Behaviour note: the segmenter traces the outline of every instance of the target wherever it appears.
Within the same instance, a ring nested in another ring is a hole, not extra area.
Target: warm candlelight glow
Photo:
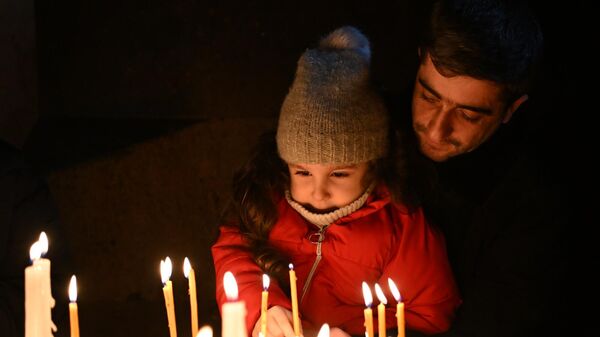
[[[362,282],[362,289],[363,295],[365,302],[365,306],[367,307],[371,307],[373,300],[372,294],[370,289],[366,282]]]
[[[363,295],[365,302],[366,307],[364,310],[364,315],[365,323],[364,323],[366,331],[365,334],[368,337],[374,337],[373,332],[373,319],[371,306],[373,301],[372,294],[370,289],[366,282],[362,281],[362,289]]]
[[[269,275],[263,274],[262,278],[263,282],[263,290],[261,294],[261,309],[260,322],[261,328],[258,336],[266,336],[267,332],[267,323],[268,299],[268,289],[270,284],[270,280]]]
[[[226,271],[223,277],[223,287],[228,301],[222,304],[221,310],[222,320],[221,336],[226,337],[247,337],[246,321],[247,311],[245,303],[243,300],[238,300],[238,287],[234,276],[230,271]]]
[[[30,257],[31,261],[33,261],[38,260],[41,256],[41,251],[39,242],[36,242],[31,246],[30,251]]]
[[[169,257],[166,257],[165,261],[161,260],[160,267],[161,279],[163,284],[166,284],[169,280],[171,276],[172,272],[172,263]]]
[[[294,266],[290,262],[289,267],[290,291],[291,295],[292,309],[292,313],[294,332],[297,337],[301,335],[301,331],[298,305],[297,286],[296,281],[297,283],[297,278],[295,273]]]
[[[37,242],[32,245],[29,252],[32,265],[25,268],[25,285],[24,283],[25,297],[24,301],[25,307],[25,337],[47,336],[58,330],[52,320],[52,316],[51,312],[55,305],[55,300],[52,296],[51,283],[51,260],[42,257],[48,250],[48,240],[46,234],[42,232]]]
[[[76,302],[77,300],[77,284],[76,277],[74,274],[71,278],[69,285],[68,294],[69,292],[69,298],[71,302]]]
[[[48,250],[48,239],[45,232],[42,231],[39,237],[39,240],[38,240],[40,248],[41,254],[42,256],[46,254]]]
[[[191,265],[188,258],[186,257],[185,256],[183,268],[184,272],[184,275],[187,279],[188,277],[191,269]]]
[[[230,271],[227,271],[224,275],[224,281],[223,279],[225,294],[226,292],[226,296],[229,301],[233,301],[237,300],[238,296],[238,290],[237,283],[234,276],[233,275]]]
[[[77,301],[77,284],[76,277],[77,276],[73,275],[70,280],[68,292],[70,301],[69,305],[70,321],[70,325],[71,337],[79,337],[79,326]]]
[[[196,337],[212,337],[213,335],[213,331],[211,327],[207,325],[206,325],[201,328],[200,329],[197,334]]]
[[[165,261],[161,260],[160,265],[160,270],[161,278],[163,285],[163,292],[165,301],[165,305],[167,313],[168,324],[170,335],[170,337],[177,337],[176,325],[176,321],[174,304],[173,289],[172,283],[170,279],[172,272],[172,263],[170,258],[166,257]]]
[[[198,331],[198,320],[197,307],[196,284],[195,273],[190,264],[189,259],[185,256],[183,267],[184,275],[188,280],[188,291],[190,299],[190,308],[191,322],[192,336],[196,335]]]
[[[405,337],[405,329],[404,308],[404,304],[401,297],[400,293],[397,287],[393,281],[388,277],[388,284],[393,296],[397,302],[396,308],[397,326],[397,330],[398,332],[397,337]]]
[[[379,285],[379,284],[376,283],[375,286],[375,290],[377,297],[382,304],[386,305],[387,303],[387,299],[384,294],[383,291]]]
[[[402,299],[399,291],[397,287],[393,281],[389,277],[388,279],[388,284],[389,288],[392,293],[393,296],[397,302],[401,302]]]
[[[385,306],[387,303],[387,299],[378,283],[375,283],[375,291],[380,303],[377,307],[378,311],[378,329],[380,337],[386,337],[386,320],[385,313],[386,311]]]
[[[324,324],[323,324],[318,333],[317,337],[329,337],[330,335],[330,329],[328,324],[326,323]]]

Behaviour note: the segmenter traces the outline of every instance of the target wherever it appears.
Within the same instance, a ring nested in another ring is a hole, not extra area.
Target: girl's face
[[[291,180],[291,195],[294,200],[309,210],[316,213],[325,213],[330,212],[347,205],[359,198],[364,192],[370,183],[367,178],[369,167],[368,161],[359,164],[345,165],[315,164],[288,164]]]

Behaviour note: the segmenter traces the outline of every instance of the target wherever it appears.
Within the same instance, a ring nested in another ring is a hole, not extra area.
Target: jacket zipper
[[[322,243],[324,239],[324,233],[328,226],[327,225],[320,228],[318,232],[310,235],[309,239],[312,243],[316,243],[317,247],[316,248],[316,258],[307,277],[306,282],[302,290],[302,295],[300,301],[301,304],[310,287],[311,282],[317,267],[322,258]],[[318,236],[317,242],[312,241],[312,236]]]

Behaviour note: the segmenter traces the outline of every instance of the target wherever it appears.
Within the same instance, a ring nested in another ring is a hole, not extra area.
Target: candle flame
[[[162,283],[165,284],[168,282],[172,273],[172,263],[169,257],[166,257],[165,261],[161,260],[160,269]]]
[[[270,279],[268,275],[267,274],[263,274],[262,276],[263,284],[263,288],[265,291],[268,290],[270,283]]]
[[[189,274],[191,270],[191,265],[188,258],[186,257],[185,256],[183,267],[184,273],[184,275],[187,279],[189,276]]]
[[[289,269],[292,270],[294,269],[294,267],[292,263],[289,264]]]
[[[380,303],[382,303],[385,305],[387,305],[387,299],[384,294],[382,289],[377,282],[375,285],[375,290],[378,300],[379,298]]]
[[[41,251],[39,241],[37,241],[31,246],[30,251],[30,257],[31,261],[34,261],[40,258],[41,256]]]
[[[362,284],[362,288],[363,296],[365,301],[365,305],[368,307],[371,307],[373,300],[372,294],[370,289],[366,282],[363,281]]]
[[[42,231],[40,234],[38,242],[39,242],[41,254],[42,256],[46,254],[48,250],[48,239],[46,233]]]
[[[324,323],[320,329],[318,334],[317,337],[329,337],[330,335],[330,329],[328,324],[326,323]]]
[[[388,278],[388,283],[390,290],[392,293],[396,301],[399,303],[401,302],[402,298],[398,289],[396,285],[391,278]]]
[[[74,274],[71,278],[69,285],[68,294],[69,292],[69,298],[71,302],[76,302],[77,300],[77,284],[76,277]]]
[[[238,294],[238,289],[237,284],[235,278],[231,272],[227,271],[224,275],[224,289],[228,300],[233,301],[237,300]]]
[[[206,325],[201,328],[200,329],[197,334],[196,337],[212,337],[213,335],[213,331],[211,327],[207,325]]]

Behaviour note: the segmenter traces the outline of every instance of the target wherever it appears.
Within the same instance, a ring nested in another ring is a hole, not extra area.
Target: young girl
[[[288,264],[293,263],[296,272],[300,314],[305,336],[313,336],[324,322],[333,327],[332,336],[364,335],[364,302],[361,285],[365,280],[372,288],[376,282],[384,289],[387,300],[386,323],[388,328],[396,328],[395,301],[387,286],[389,277],[398,285],[404,302],[407,328],[430,334],[443,332],[448,329],[460,300],[448,262],[442,235],[428,224],[420,208],[406,206],[402,176],[392,164],[387,110],[382,100],[369,83],[370,46],[366,37],[353,27],[344,27],[335,31],[321,41],[319,48],[307,50],[299,60],[295,79],[282,106],[276,136],[271,134],[262,139],[259,149],[244,169],[235,176],[234,187],[235,223],[221,227],[219,238],[212,248],[217,278],[217,299],[220,307],[226,300],[223,285],[223,274],[229,270],[236,276],[240,298],[248,305],[247,326],[253,337],[258,337],[263,272],[269,274],[272,280],[269,290],[268,335],[294,337],[289,292]]]

